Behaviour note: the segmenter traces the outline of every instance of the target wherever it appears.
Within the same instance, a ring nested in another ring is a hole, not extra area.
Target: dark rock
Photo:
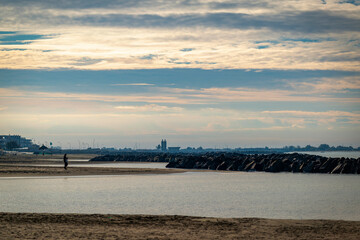
[[[312,173],[313,171],[314,166],[314,162],[312,161],[308,163],[303,166],[302,171],[302,172],[307,173]]]
[[[227,163],[228,162],[224,161],[223,162],[219,164],[216,168],[216,170],[226,170],[228,166],[227,167]]]
[[[260,154],[251,155],[241,154],[234,152],[219,153],[215,152],[210,152],[205,154],[175,153],[151,152],[124,152],[124,153],[112,155],[97,156],[89,161],[136,161],[159,162],[168,162],[166,167],[171,168],[204,169],[236,171],[254,171],[281,172],[285,171],[290,172],[318,173],[349,174],[360,174],[360,158],[356,159],[334,158],[329,158],[312,155],[293,153],[295,154]]]
[[[281,172],[283,169],[282,160],[279,159],[277,160],[272,161],[272,162],[269,167],[264,170],[267,172]]]
[[[339,164],[331,171],[331,174],[337,174],[341,173],[342,168],[342,164],[341,163],[337,163]]]
[[[244,168],[244,171],[248,171],[252,169],[255,164],[256,166],[256,162],[255,161],[251,161],[251,162],[247,164]]]
[[[291,163],[290,168],[291,168],[291,172],[297,173],[300,172],[300,165],[299,161],[294,161],[296,162]]]
[[[342,174],[349,174],[354,173],[353,169],[354,169],[352,165],[353,165],[352,162],[348,161],[346,161],[343,165],[341,171]]]
[[[319,171],[321,173],[331,173],[331,172],[337,165],[337,161],[333,161],[335,160],[330,158],[328,159],[320,166]]]

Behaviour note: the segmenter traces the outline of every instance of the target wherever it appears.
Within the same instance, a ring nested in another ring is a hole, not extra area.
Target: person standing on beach
[[[64,169],[67,170],[68,163],[68,159],[67,154],[64,154],[63,160],[64,162]]]

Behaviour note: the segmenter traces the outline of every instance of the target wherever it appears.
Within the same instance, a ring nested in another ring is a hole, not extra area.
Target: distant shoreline
[[[7,239],[126,239],[247,239],[350,239],[357,239],[360,234],[360,221],[324,220],[298,220],[276,219],[246,218],[217,218],[182,216],[154,215],[121,215],[99,214],[61,214],[39,213],[0,213],[0,239]]]
[[[69,165],[67,170],[63,169],[62,155],[54,155],[49,158],[49,156],[21,155],[8,155],[0,156],[0,177],[25,177],[48,176],[76,176],[99,175],[122,175],[145,174],[160,174],[181,173],[187,170],[175,169],[165,169],[131,168],[116,168],[94,167],[99,163],[92,163],[85,161],[74,161],[71,159],[76,159],[78,160],[83,159],[85,160],[95,156],[93,155],[73,155],[69,155]],[[78,164],[91,164],[91,167],[72,167],[71,164],[76,162]],[[55,162],[59,166],[39,166],[43,164],[54,164]]]

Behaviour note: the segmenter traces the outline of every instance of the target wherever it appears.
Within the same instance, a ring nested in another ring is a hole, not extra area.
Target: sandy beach
[[[183,216],[124,215],[90,214],[92,215],[79,214],[19,213],[0,213],[0,239],[357,239],[360,235],[360,221],[314,220],[285,220],[250,218],[210,218]],[[57,176],[106,175],[143,174],[163,174],[185,172],[180,169],[161,169],[127,168],[81,167],[71,167],[71,163],[68,170],[64,170],[62,166],[62,156],[19,156],[0,156],[0,177]],[[40,166],[40,164],[59,163],[57,167]],[[72,159],[88,159],[90,156],[71,156]]]
[[[249,218],[243,218],[235,219],[190,217],[184,216],[164,216],[142,215],[108,215],[52,214],[17,213],[0,213],[0,238],[3,239],[354,239],[358,239],[360,232],[360,222],[320,220],[280,220]]]
[[[70,163],[67,170],[63,169],[62,155],[56,155],[46,156],[38,155],[40,156],[32,155],[8,155],[0,157],[0,177],[15,177],[38,176],[73,176],[96,175],[116,175],[139,174],[158,174],[179,173],[184,172],[184,170],[178,169],[158,169],[136,168],[115,168],[93,167],[102,162],[93,162],[81,161],[81,159],[88,159],[94,156],[92,155],[82,155],[70,155]],[[72,163],[87,165],[91,163],[92,167],[71,167]],[[42,166],[42,164],[46,164],[59,165],[57,166]],[[76,159],[78,160],[71,160]]]

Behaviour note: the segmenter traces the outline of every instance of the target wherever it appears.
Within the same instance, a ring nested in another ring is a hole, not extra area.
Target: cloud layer
[[[0,50],[2,68],[19,69],[69,68],[98,70],[103,69],[188,68],[221,69],[300,69],[359,70],[360,16],[356,2],[328,0],[325,5],[320,1],[250,1],[158,1],[154,0],[130,1],[90,1],[80,0],[73,1],[1,1],[0,18]]]
[[[132,147],[128,143],[141,140],[145,147],[153,148],[154,139],[160,139],[166,136],[172,143],[182,146],[196,146],[201,145],[211,147],[220,143],[230,147],[247,146],[278,146],[292,144],[311,144],[316,145],[322,143],[355,145],[359,142],[360,123],[359,92],[360,80],[358,76],[339,76],[344,73],[322,72],[323,77],[304,77],[305,73],[297,72],[292,77],[289,72],[286,79],[279,79],[279,73],[271,79],[272,72],[239,72],[237,76],[233,71],[205,71],[209,76],[216,75],[217,83],[208,78],[202,83],[201,76],[202,70],[182,70],[176,71],[145,71],[154,79],[143,77],[137,70],[115,73],[113,78],[100,71],[99,76],[105,75],[107,80],[98,81],[97,72],[90,72],[94,79],[87,77],[88,72],[76,71],[62,75],[60,71],[49,72],[45,74],[41,71],[27,71],[22,74],[17,70],[0,72],[9,80],[1,81],[0,96],[0,132],[14,131],[39,136],[41,140],[50,137],[62,141],[76,137],[88,141],[92,138],[105,138],[107,145],[111,144],[120,147]],[[250,80],[248,84],[244,78],[238,86],[229,80],[229,72],[236,79],[241,79],[241,75],[246,73]],[[190,87],[186,81],[177,80],[175,76],[188,76],[190,71],[195,78],[190,79],[195,83]],[[262,83],[257,87],[252,81],[257,75]],[[163,73],[168,81],[161,80]],[[26,79],[34,79],[31,83]],[[228,79],[224,83],[220,79]],[[261,74],[268,78],[262,79]],[[138,79],[146,80],[141,83]]]

